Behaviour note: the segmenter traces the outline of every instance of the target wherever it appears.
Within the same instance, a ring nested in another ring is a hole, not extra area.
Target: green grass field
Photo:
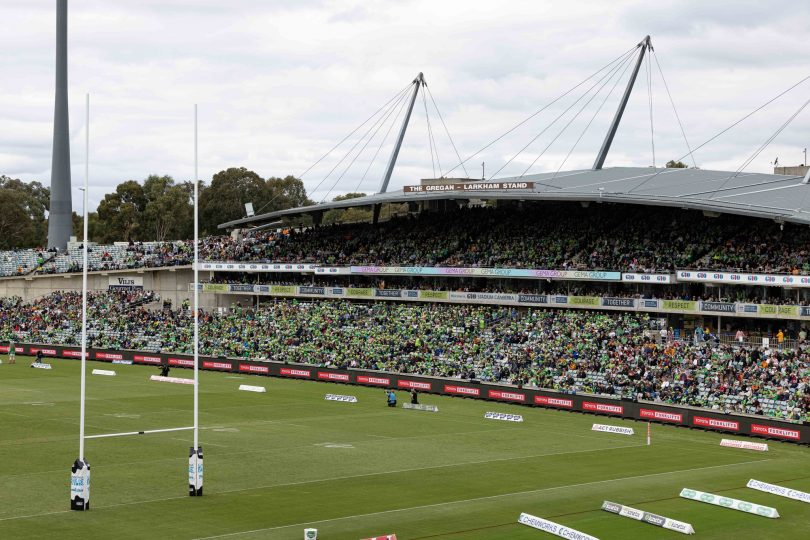
[[[461,399],[423,395],[422,402],[438,405],[440,413],[387,408],[382,389],[201,372],[201,441],[205,454],[205,496],[187,497],[187,460],[191,431],[88,440],[86,454],[92,472],[91,511],[69,512],[69,469],[78,452],[79,362],[53,359],[51,371],[29,369],[26,357],[9,366],[4,356],[0,370],[0,538],[167,538],[302,539],[305,526],[316,527],[322,540],[353,539],[396,532],[400,540],[434,538],[463,539],[539,539],[555,537],[516,523],[519,513],[525,512],[555,521],[603,539],[681,538],[680,534],[599,510],[605,499],[692,523],[699,539],[810,538],[810,505],[745,488],[749,477],[810,492],[810,449],[785,443],[770,443],[771,452],[763,453],[718,447],[722,435],[654,425],[652,447],[645,444],[646,425],[594,416]],[[192,387],[148,381],[157,368],[88,363],[87,434],[191,426]],[[678,498],[683,486],[777,507],[782,518],[770,519]],[[591,432],[593,422],[627,425],[637,429],[635,437]],[[525,423],[484,420],[483,413],[490,410],[523,414]],[[360,400],[356,404],[324,401],[324,393],[352,394]],[[236,391],[239,383],[266,385],[267,395]],[[89,376],[92,366],[117,370],[117,377]],[[190,371],[173,370],[172,375],[190,377]]]

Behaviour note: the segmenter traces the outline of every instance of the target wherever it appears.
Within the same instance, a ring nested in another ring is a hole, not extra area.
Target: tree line
[[[193,238],[193,181],[178,181],[167,175],[151,175],[142,181],[127,180],[117,185],[114,191],[105,195],[94,212],[88,214],[88,234],[91,241],[102,243],[121,241],[162,241]],[[214,235],[223,233],[216,226],[221,223],[245,217],[245,203],[251,202],[257,214],[313,204],[308,198],[302,181],[294,176],[262,178],[259,174],[243,167],[232,167],[216,173],[209,184],[199,182],[199,205],[200,235]],[[47,242],[47,217],[50,199],[50,189],[37,181],[25,182],[2,175],[0,179],[0,249],[32,248],[45,246]],[[80,238],[83,230],[82,216],[74,210],[73,217],[73,234]],[[81,208],[81,202],[74,201],[74,208]]]

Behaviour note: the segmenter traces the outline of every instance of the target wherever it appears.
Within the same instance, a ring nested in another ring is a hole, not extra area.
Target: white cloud
[[[810,32],[810,8],[802,2],[612,2],[514,1],[503,3],[453,0],[256,2],[170,1],[109,2],[89,0],[69,4],[69,81],[74,184],[84,176],[84,92],[92,93],[91,149],[92,207],[120,181],[160,173],[187,180],[192,174],[192,104],[200,105],[200,169],[203,180],[227,166],[246,166],[265,176],[299,174],[422,70],[461,152],[465,157],[650,34],[693,147],[807,74],[810,52],[801,39]],[[53,85],[54,1],[10,1],[0,4],[1,40],[0,73],[0,174],[49,182]],[[697,152],[698,165],[735,170],[806,98],[808,83],[711,144]],[[607,165],[650,165],[651,161],[647,92],[642,72]],[[390,187],[433,175],[421,97]],[[477,177],[485,160],[489,175],[500,167],[572,101],[543,113],[469,162],[468,172]],[[653,84],[656,163],[685,155],[686,148],[657,74]],[[783,164],[799,163],[810,138],[807,110],[747,170],[766,171],[777,154]],[[622,82],[565,164],[566,169],[590,166],[623,86]],[[597,98],[530,171],[556,170],[600,102]],[[576,107],[501,172],[519,175],[576,111]],[[355,189],[377,145],[375,140],[328,196]],[[378,187],[395,128],[360,188],[370,192]],[[457,161],[438,121],[431,117],[444,171]],[[342,153],[334,152],[335,158],[306,176],[307,189],[314,189]],[[343,168],[339,168],[312,197],[320,201]]]

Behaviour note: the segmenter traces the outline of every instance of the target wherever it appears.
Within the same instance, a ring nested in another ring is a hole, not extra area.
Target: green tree
[[[37,181],[26,183],[18,179],[13,179],[3,175],[0,179],[0,245],[9,248],[31,248],[45,245],[47,238],[47,224],[46,213],[49,207],[50,190]]]
[[[100,242],[99,237],[101,229],[97,212],[90,212],[88,215],[88,237],[90,242]],[[72,215],[73,230],[76,237],[81,242],[83,238],[83,217],[74,211]]]
[[[370,205],[363,207],[353,207],[345,209],[334,209],[326,211],[323,218],[323,224],[343,223],[371,221],[373,214]],[[334,197],[333,201],[340,201],[349,200],[366,196],[366,193],[348,193]]]
[[[104,198],[100,203],[97,210],[100,230],[98,241],[108,243],[116,241],[137,241],[142,239],[142,214],[145,209],[147,200],[142,186],[136,180],[128,180],[118,185],[114,193],[106,194]]]
[[[222,233],[216,227],[221,223],[245,217],[244,203],[252,202],[255,208],[260,208],[268,199],[266,193],[266,184],[263,178],[256,173],[243,167],[225,169],[215,174],[212,178],[211,184],[200,193],[199,213],[200,217],[200,230],[205,234],[217,234]]]
[[[193,237],[193,210],[191,199],[192,183],[175,184],[174,180],[169,176],[150,175],[144,182],[143,189],[146,201],[140,228],[142,239],[160,241],[183,239]]]
[[[688,168],[688,166],[684,163],[680,161],[671,160],[666,163],[666,168]]]

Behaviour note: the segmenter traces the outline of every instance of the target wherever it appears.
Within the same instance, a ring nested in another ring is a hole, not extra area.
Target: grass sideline
[[[316,527],[322,540],[356,539],[390,533],[406,539],[537,539],[554,537],[516,523],[521,511],[543,517],[603,539],[683,538],[680,534],[600,511],[605,499],[692,523],[699,538],[805,538],[810,515],[808,504],[744,488],[749,477],[810,492],[810,449],[771,441],[769,453],[718,447],[723,435],[653,424],[653,446],[645,446],[646,424],[589,415],[456,398],[422,395],[421,402],[438,405],[439,414],[388,408],[381,389],[201,371],[201,441],[205,454],[205,495],[200,499],[187,497],[187,453],[192,441],[190,431],[93,440],[86,442],[92,477],[90,512],[69,512],[69,468],[78,453],[79,362],[51,359],[52,371],[29,369],[31,359],[18,356],[16,365],[9,365],[3,355],[0,376],[0,538],[167,538],[300,539],[306,526]],[[192,425],[192,387],[148,381],[157,368],[88,362],[87,435]],[[683,486],[777,507],[782,517],[773,520],[678,498]],[[635,427],[634,437],[589,431],[594,422]],[[523,414],[524,423],[489,421],[482,417],[489,410]],[[325,393],[356,395],[359,403],[324,401]],[[259,384],[268,388],[267,395],[237,391],[239,384]],[[91,368],[115,369],[117,377],[90,376]],[[177,369],[171,375],[190,376],[190,371]]]

